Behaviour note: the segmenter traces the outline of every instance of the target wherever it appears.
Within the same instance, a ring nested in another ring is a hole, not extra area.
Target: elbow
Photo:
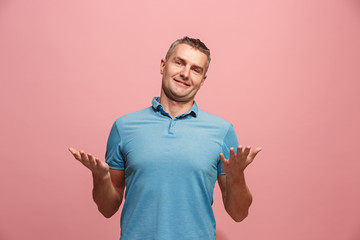
[[[249,208],[250,206],[247,207],[234,209],[227,208],[225,207],[226,210],[229,216],[236,222],[240,222],[244,220],[244,219],[248,217],[249,213]]]
[[[99,212],[106,218],[110,218],[114,215],[116,211],[115,212],[113,211],[107,211],[103,209],[98,208]]]
[[[227,212],[230,217],[236,222],[240,222],[242,221],[248,216],[249,212],[249,208],[245,208],[247,209],[238,209],[230,211],[230,209],[226,209]]]
[[[103,206],[98,205],[98,211],[106,218],[110,218],[118,211],[119,207],[120,204],[115,204],[117,205],[111,207],[107,206],[109,205]]]
[[[111,218],[118,210],[120,206],[122,201],[118,201],[112,204],[111,203],[97,202],[95,201],[96,204],[99,212],[106,218]]]
[[[102,213],[102,214],[104,217],[109,219],[110,218],[115,214],[106,214]]]
[[[248,211],[244,211],[244,212],[235,216],[231,216],[234,221],[236,222],[240,222],[244,220],[248,215]]]

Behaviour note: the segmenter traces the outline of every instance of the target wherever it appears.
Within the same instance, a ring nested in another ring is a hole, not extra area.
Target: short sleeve
[[[228,159],[230,155],[230,149],[232,146],[235,150],[236,151],[238,145],[239,145],[237,137],[232,124],[231,124],[228,129],[227,133],[224,138],[223,143],[222,152],[224,155],[226,159]],[[223,170],[222,169],[222,163],[220,159],[219,159],[217,168],[218,170],[218,174],[224,174]]]
[[[122,145],[121,139],[117,125],[116,121],[112,127],[109,136],[107,144],[106,152],[105,156],[106,162],[109,166],[112,169],[123,170],[124,168],[124,159],[121,153],[121,143]]]

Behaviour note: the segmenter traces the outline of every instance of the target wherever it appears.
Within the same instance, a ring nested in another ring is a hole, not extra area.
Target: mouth
[[[183,87],[189,87],[190,85],[182,81],[180,81],[176,79],[173,80],[179,85]]]

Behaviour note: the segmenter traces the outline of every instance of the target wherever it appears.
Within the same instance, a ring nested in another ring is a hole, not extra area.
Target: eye
[[[200,69],[196,68],[194,68],[193,71],[197,73],[200,73],[201,72]]]
[[[183,64],[179,61],[175,61],[175,64],[177,65],[181,65]]]

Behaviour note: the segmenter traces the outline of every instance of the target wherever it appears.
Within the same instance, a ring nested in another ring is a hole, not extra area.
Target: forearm
[[[120,206],[122,201],[122,193],[118,192],[114,187],[111,181],[110,173],[103,177],[96,177],[93,173],[93,193],[92,191],[94,201],[97,205],[99,210],[105,217],[109,218],[114,214],[116,213]]]
[[[247,217],[249,208],[252,202],[252,196],[246,184],[245,179],[244,172],[235,178],[226,177],[226,193],[224,201],[226,210],[231,217],[237,222],[241,221]]]

